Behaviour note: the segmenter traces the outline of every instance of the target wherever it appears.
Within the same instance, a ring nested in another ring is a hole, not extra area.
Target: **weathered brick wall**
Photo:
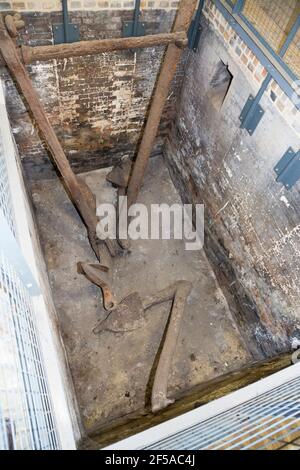
[[[109,165],[123,157],[135,155],[142,131],[154,86],[164,52],[163,47],[133,51],[129,51],[63,60],[56,60],[34,64],[29,67],[31,77],[45,107],[50,120],[54,127],[75,171],[86,171]],[[54,168],[25,107],[6,71],[2,70],[7,92],[7,102],[15,136],[27,175],[31,178],[50,178],[53,174]],[[132,8],[133,2],[99,2],[82,0],[70,2],[70,20],[79,27],[81,41],[98,38],[121,37],[122,23],[132,19],[133,13]],[[61,22],[60,2],[48,0],[43,2],[0,2],[0,8],[20,10],[27,26],[22,33],[21,42],[32,46],[53,44],[52,25]],[[161,1],[153,3],[149,1],[143,11],[141,19],[146,25],[146,34],[171,31],[178,2]],[[174,108],[176,90],[180,86],[182,72],[180,68],[165,110],[154,152],[160,153],[163,139]],[[43,11],[27,12],[36,8]],[[153,8],[160,5],[165,9]]]
[[[256,94],[266,74],[264,67],[233,30],[218,10],[208,0],[204,11],[202,35],[197,53],[191,53],[186,66],[186,73],[176,115],[165,149],[165,155],[175,182],[185,202],[204,203],[206,214],[205,232],[206,236],[205,247],[217,275],[224,288],[240,329],[245,334],[254,354],[259,357],[290,349],[300,338],[300,214],[300,182],[289,192],[281,184],[276,182],[275,166],[289,146],[299,151],[300,115],[295,106],[274,81],[270,85],[261,102],[266,113],[252,137],[244,130],[240,129],[239,116],[250,94]],[[222,63],[227,66],[233,78],[224,102],[217,107],[212,84],[216,73]]]

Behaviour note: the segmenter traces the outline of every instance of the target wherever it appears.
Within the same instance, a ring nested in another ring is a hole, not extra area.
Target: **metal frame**
[[[12,209],[8,211],[2,210],[7,227],[18,246],[20,257],[17,263],[18,252],[12,248],[11,252],[3,246],[4,240],[2,226],[0,230],[0,264],[4,265],[4,271],[10,271],[10,279],[14,281],[14,293],[18,295],[18,302],[12,303],[13,296],[9,296],[9,291],[6,287],[0,290],[0,320],[4,323],[6,338],[1,327],[0,342],[0,376],[2,388],[11,392],[0,397],[0,448],[13,448],[12,435],[8,440],[5,435],[7,431],[5,424],[6,411],[3,405],[6,396],[9,401],[8,409],[14,411],[16,404],[20,410],[19,404],[22,398],[18,399],[18,388],[11,394],[12,380],[6,375],[2,374],[2,364],[6,368],[7,352],[13,354],[10,363],[12,370],[19,370],[20,383],[24,382],[22,375],[22,369],[18,368],[19,356],[14,353],[15,342],[10,338],[16,338],[13,321],[15,319],[26,328],[31,340],[24,338],[30,348],[34,339],[34,329],[36,333],[38,350],[33,351],[36,366],[44,362],[43,370],[39,368],[38,377],[34,374],[36,369],[32,369],[33,387],[44,376],[42,387],[47,381],[47,390],[43,387],[45,399],[43,409],[50,433],[53,428],[53,419],[56,423],[58,446],[65,450],[76,448],[75,438],[80,435],[75,417],[73,405],[66,389],[68,379],[65,373],[65,365],[56,336],[54,311],[50,299],[50,288],[45,280],[45,272],[41,264],[42,254],[40,250],[31,210],[22,176],[19,158],[13,138],[5,103],[5,93],[0,80],[0,137],[6,169],[4,173],[7,181],[2,188],[11,188],[10,197],[6,199],[5,205],[10,205]],[[47,435],[44,426],[45,422],[40,410],[38,412],[39,432],[34,431],[37,443],[41,437],[42,448],[54,448],[53,436]],[[34,448],[34,443],[32,431],[30,441],[26,438],[28,426],[24,425],[18,434],[17,448]],[[51,424],[46,402],[46,393],[50,399],[53,418]],[[33,284],[27,287],[27,282],[22,272],[21,262],[31,277],[28,282]],[[18,306],[23,297],[22,306],[28,305],[26,317]],[[13,421],[22,424],[21,420],[17,421],[18,415],[13,413],[7,425]],[[36,395],[33,399],[34,403],[42,410],[40,398]],[[0,273],[2,285],[7,283],[7,278],[2,275],[3,269]],[[13,227],[9,220],[12,213]],[[41,362],[37,354],[43,357]],[[3,250],[5,260],[1,257]],[[17,358],[15,363],[12,358]]]
[[[245,0],[236,0],[236,1],[235,5],[231,0],[226,0],[226,2],[232,9],[232,14],[241,16],[241,17],[246,24],[254,31],[257,36],[264,44],[266,46],[271,50],[275,57],[279,55],[270,47],[268,43],[253,26],[249,20],[243,15],[243,11],[245,4]],[[287,48],[288,48],[300,27],[300,15],[298,15],[298,17],[289,34],[286,41],[287,45]],[[286,49],[284,53],[286,52]]]
[[[2,354],[0,358],[0,399],[2,410],[2,427],[6,428],[6,440],[0,444],[4,449],[29,450],[44,450],[59,449],[59,442],[49,394],[48,385],[44,369],[39,340],[36,329],[32,299],[14,267],[7,259],[1,248],[0,253],[0,322],[2,334],[0,340]]]
[[[252,136],[259,123],[264,115],[264,111],[260,104],[260,102],[272,79],[276,81],[287,95],[291,98],[297,93],[291,81],[296,81],[300,79],[288,66],[284,61],[284,57],[300,28],[300,15],[298,15],[279,53],[277,54],[251,23],[243,14],[243,9],[245,4],[245,0],[237,0],[234,6],[231,0],[214,0],[214,2],[231,25],[237,32],[243,40],[254,52],[268,71],[267,76],[261,86],[255,98],[251,94],[249,97],[240,116],[241,128],[246,130]],[[290,147],[275,167],[275,171],[277,174],[277,181],[282,183],[287,190],[291,189],[300,178],[300,151],[296,152]],[[300,110],[300,101],[294,105]],[[261,43],[260,48],[257,40]]]
[[[223,430],[225,439],[229,434],[227,429],[225,429],[226,421],[222,418],[226,413],[237,418],[237,406],[242,409],[250,404],[252,412],[245,417],[244,422],[242,416],[240,421],[246,426],[249,419],[254,423],[253,427],[255,427],[255,417],[264,419],[264,406],[257,411],[257,402],[260,397],[276,394],[280,387],[285,387],[287,391],[283,401],[279,399],[279,408],[284,416],[287,410],[294,412],[299,420],[299,410],[300,364],[296,364],[234,392],[200,407],[194,410],[160,424],[126,439],[122,440],[103,449],[104,450],[121,450],[158,449],[168,450],[172,450],[172,444],[165,441],[177,439],[175,448],[181,450],[194,450],[197,446],[193,446],[191,441],[186,440],[183,447],[184,440],[183,435],[192,431],[195,436],[199,427],[207,424],[202,431],[203,439],[209,431],[208,427],[210,423],[214,421],[212,432],[216,434]],[[292,395],[293,383],[297,388],[297,393],[293,392],[295,401],[297,401],[297,406],[288,408],[286,398]],[[292,427],[292,423],[286,428],[282,421],[278,426],[282,428],[285,427],[287,433],[293,431]],[[234,434],[238,430],[238,426],[234,425],[233,430]],[[269,406],[268,401],[266,401],[265,406]],[[268,429],[268,421],[265,428]],[[210,437],[212,443],[214,442],[212,437]],[[280,396],[284,396],[281,392]]]
[[[140,8],[141,0],[136,0],[135,2],[134,17],[133,21],[127,22],[123,25],[123,29],[122,34],[123,37],[137,37],[144,36],[145,34],[145,24],[139,21],[140,16],[141,12]]]
[[[80,34],[78,26],[73,24],[69,22],[68,4],[68,0],[62,0],[62,9],[63,23],[59,24],[53,25],[53,32],[54,44],[71,43],[76,42],[80,40]]]
[[[284,44],[280,52],[280,57],[284,57],[284,56],[288,49],[290,45],[294,39],[297,33],[300,28],[300,16],[299,14],[293,26],[290,31]]]
[[[245,2],[245,0],[237,0],[234,6],[233,7],[233,13],[236,14],[240,13],[242,10],[244,6]]]
[[[269,72],[254,100],[252,96],[250,96],[240,117],[242,122],[240,127],[246,129],[252,136],[263,115],[264,111],[259,104],[261,99],[268,87],[272,79],[272,76]],[[293,26],[290,32],[279,53],[279,57],[283,58],[295,36],[299,28],[300,20],[300,16],[299,16]]]
[[[283,57],[287,50],[289,46],[292,42],[299,28],[300,24],[300,14],[298,17],[293,27],[289,33],[285,43],[286,48],[282,55],[282,49],[279,54],[275,52],[266,40],[256,29],[248,19],[240,12],[239,16],[241,19],[249,28],[255,35],[259,40],[268,50],[271,54],[280,64],[290,76],[294,81],[300,78],[292,71],[284,61]]]
[[[198,46],[201,34],[201,25],[200,23],[205,0],[200,0],[199,3],[197,11],[194,18],[193,19],[189,29],[188,36],[189,44],[188,42],[188,47],[195,52],[197,51]]]
[[[212,0],[232,27],[238,34],[241,38],[254,53],[271,76],[279,85],[289,98],[292,98],[297,91],[295,81],[300,79],[297,77],[284,61],[284,56],[289,46],[293,40],[300,26],[300,15],[297,19],[287,38],[282,52],[282,56],[276,53],[267,42],[252,25],[242,13],[242,8],[245,2],[239,2],[234,6],[232,2],[228,0]],[[300,110],[300,103],[296,103],[296,107]]]

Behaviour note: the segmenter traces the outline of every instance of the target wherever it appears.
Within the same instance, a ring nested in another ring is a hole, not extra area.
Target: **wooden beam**
[[[37,126],[56,164],[71,198],[78,210],[87,227],[91,244],[97,256],[99,257],[96,230],[97,224],[96,209],[94,197],[86,184],[75,175],[54,130],[49,121],[42,104],[29,76],[19,57],[17,49],[13,41],[10,37],[7,31],[2,17],[0,15],[0,50],[5,63],[16,82],[26,101]]]
[[[212,401],[220,398],[282,370],[292,365],[291,353],[267,360],[251,364],[243,368],[218,377],[194,387],[177,398],[174,404],[158,413],[152,413],[149,407],[138,410],[127,415],[113,420],[105,425],[95,425],[94,429],[88,433],[89,437],[81,443],[81,449],[97,449],[102,448],[181,415],[204,405]]]
[[[131,178],[129,184],[127,193],[128,199],[128,207],[135,203],[141,186],[143,181],[148,162],[157,133],[164,107],[169,94],[170,86],[175,75],[177,67],[182,55],[183,50],[179,48],[174,44],[170,44],[167,49],[154,94],[142,140]],[[181,0],[176,20],[174,25],[173,32],[183,31],[187,32],[189,27],[197,4],[197,0]]]
[[[105,52],[119,51],[121,50],[152,47],[172,44],[176,44],[179,46],[184,46],[188,43],[186,32],[180,32],[151,35],[140,37],[120,38],[97,40],[87,41],[83,41],[75,43],[49,46],[38,46],[34,47],[22,46],[21,48],[23,60],[25,64],[29,64],[35,61],[43,61],[89,55],[93,55]]]

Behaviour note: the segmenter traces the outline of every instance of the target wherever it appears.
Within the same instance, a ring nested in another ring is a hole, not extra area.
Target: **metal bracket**
[[[64,25],[53,25],[53,32],[54,44],[59,44],[77,42],[80,40],[80,35],[79,30],[77,25],[69,24],[68,22],[67,31],[67,35],[65,30]],[[68,40],[66,40],[66,35],[68,38]]]
[[[198,47],[201,35],[202,29],[199,23],[197,23],[196,19],[193,19],[188,32],[188,47],[195,52],[196,52]]]
[[[198,46],[200,39],[202,31],[201,24],[200,24],[202,12],[204,5],[204,0],[200,0],[198,8],[194,18],[193,19],[189,28],[188,35],[188,47],[195,52],[197,51]]]
[[[145,34],[145,24],[139,21],[140,15],[141,15],[140,6],[140,0],[136,0],[135,4],[134,15],[134,20],[129,22],[124,23],[122,32],[122,36],[125,37],[133,37],[144,36]]]
[[[292,147],[290,147],[275,167],[275,171],[277,175],[277,181],[283,183],[286,189],[291,189],[296,183],[300,178],[300,150],[297,152],[294,151]]]
[[[132,22],[128,22],[123,25],[122,36],[123,37],[133,37],[144,36],[145,34],[145,24],[140,22],[139,22],[135,25],[134,21],[130,21]],[[135,34],[134,32],[135,30]]]
[[[78,26],[70,23],[69,22],[68,5],[67,0],[63,0],[62,4],[63,8],[63,24],[57,24],[52,26],[53,32],[54,44],[71,43],[76,42],[80,40],[80,34]]]
[[[246,129],[251,136],[252,136],[257,127],[261,120],[265,112],[259,103],[255,104],[255,97],[252,95],[250,95],[239,118],[241,122],[241,126],[239,127]]]

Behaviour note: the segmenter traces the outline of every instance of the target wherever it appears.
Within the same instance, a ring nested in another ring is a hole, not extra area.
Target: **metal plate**
[[[265,113],[264,109],[262,108],[260,104],[257,104],[257,105],[253,111],[251,111],[255,98],[251,95],[250,95],[239,118],[241,122],[241,128],[245,128],[251,136],[252,136],[257,127]],[[252,113],[252,116],[248,123],[247,127],[244,126],[245,121],[247,117],[250,112]]]
[[[63,24],[56,24],[58,25],[53,25],[53,30],[54,44],[62,44],[67,42],[65,37],[65,33]],[[78,26],[73,24],[68,24],[68,36],[69,40],[68,41],[69,43],[78,42],[80,39],[80,32]]]
[[[122,35],[124,37],[133,37],[134,21],[131,21],[123,24]],[[137,32],[136,36],[144,36],[145,34],[145,24],[140,22],[138,22],[136,26],[137,30]]]
[[[202,30],[201,25],[201,21],[202,13],[204,5],[204,0],[200,0],[199,3],[197,11],[192,21],[188,31],[188,47],[195,52],[196,52],[198,47]]]
[[[275,168],[275,171],[278,175],[279,176],[285,169],[293,159],[295,155],[295,152],[292,147],[290,147],[278,163]]]
[[[299,181],[300,177],[300,151],[296,152],[291,148],[289,148],[282,158],[278,163],[275,168],[275,172],[278,174],[277,181],[283,183],[286,189],[290,189]]]
[[[195,52],[196,52],[198,47],[201,35],[202,30],[200,25],[199,22],[194,19],[191,24],[188,33],[188,47]]]

